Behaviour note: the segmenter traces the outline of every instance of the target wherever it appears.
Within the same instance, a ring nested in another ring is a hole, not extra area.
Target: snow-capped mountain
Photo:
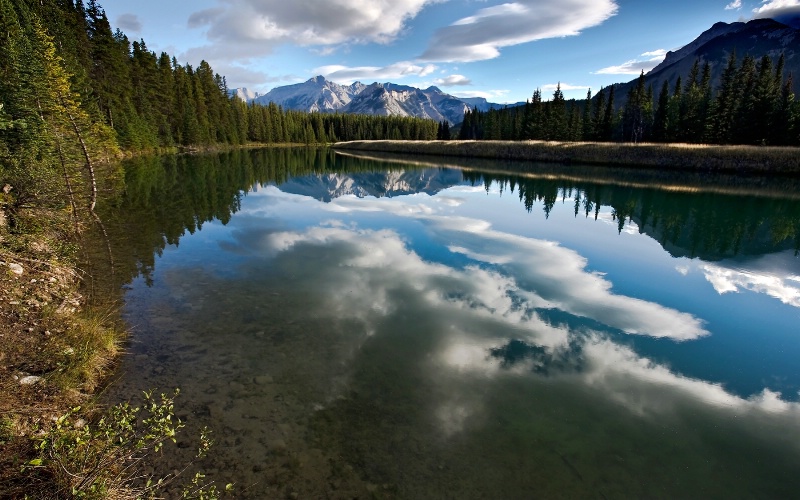
[[[366,86],[358,82],[348,86],[341,85],[327,80],[320,75],[305,82],[281,87],[277,87],[253,101],[259,104],[266,105],[272,102],[286,109],[314,112],[330,112],[339,110],[348,104],[354,96],[361,92]]]
[[[424,89],[390,83],[374,83],[368,86],[358,82],[346,86],[329,81],[321,75],[302,83],[278,87],[263,95],[257,97],[252,101],[258,104],[266,105],[272,102],[286,109],[313,112],[335,112],[393,116],[410,116],[433,119],[437,121],[445,120],[452,124],[461,122],[465,111],[476,106],[483,111],[492,107],[499,108],[503,105],[489,103],[483,98],[459,98],[446,93],[434,86]]]
[[[422,118],[428,118],[438,121],[446,120],[452,124],[463,120],[464,112],[470,108],[464,101],[444,93],[436,87],[431,87],[423,90],[412,87],[388,83],[373,83],[354,97],[349,104],[342,109],[343,112],[350,113],[392,116],[412,116]]]
[[[426,193],[432,195],[444,189],[464,183],[462,171],[454,169],[429,169],[403,171],[402,170],[387,172],[343,174],[319,174],[293,178],[280,185],[279,189],[283,192],[308,196],[326,202],[345,195],[354,195],[361,198],[370,196],[378,198],[398,196],[417,193]]]
[[[263,94],[251,90],[245,87],[240,87],[242,88],[229,89],[229,93],[231,96],[235,96],[248,103],[259,97],[263,95]]]

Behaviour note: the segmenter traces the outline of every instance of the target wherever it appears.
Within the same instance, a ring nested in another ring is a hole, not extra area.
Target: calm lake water
[[[111,234],[116,278],[124,285],[124,315],[132,329],[129,351],[108,394],[109,401],[137,399],[143,389],[181,390],[176,410],[188,426],[155,466],[158,474],[182,468],[192,457],[200,427],[209,426],[216,442],[210,457],[193,466],[221,485],[234,481],[237,498],[788,498],[800,492],[800,191],[792,180],[718,179],[692,175],[656,176],[634,171],[484,162],[464,170],[428,158],[429,164],[342,157],[326,150],[284,149],[132,161],[126,167],[126,194],[103,207]]]

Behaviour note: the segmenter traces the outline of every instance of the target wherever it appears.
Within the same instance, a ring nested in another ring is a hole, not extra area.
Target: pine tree
[[[613,135],[615,122],[615,112],[614,101],[615,87],[612,85],[609,90],[609,95],[605,110],[603,115],[603,119],[601,127],[601,136],[600,140],[609,141],[613,139]]]
[[[594,107],[594,112],[592,120],[592,140],[598,141],[602,140],[603,117],[606,107],[604,87],[601,87],[596,97],[597,101]]]
[[[584,103],[582,119],[582,123],[581,140],[591,140],[592,136],[592,94],[590,88],[587,92],[586,99]]]
[[[669,104],[670,100],[669,91],[669,82],[665,80],[660,91],[656,110],[654,117],[653,130],[652,136],[654,141],[659,142],[663,142],[667,141],[669,125]]]
[[[711,118],[711,138],[713,142],[724,144],[729,143],[732,139],[732,129],[734,125],[736,109],[738,105],[738,100],[735,86],[736,82],[737,64],[735,51],[732,51],[729,55],[726,67],[721,77],[721,81],[714,104],[713,112]]]

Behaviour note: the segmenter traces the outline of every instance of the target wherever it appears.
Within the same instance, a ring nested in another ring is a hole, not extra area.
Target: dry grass
[[[623,166],[683,170],[696,170],[723,172],[800,175],[800,149],[787,147],[731,146],[685,144],[619,143],[531,141],[353,141],[335,144],[334,149],[372,151],[408,154],[439,155],[474,158],[485,158],[578,164]]]

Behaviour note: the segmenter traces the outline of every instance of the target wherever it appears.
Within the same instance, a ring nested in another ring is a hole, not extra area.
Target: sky
[[[279,86],[303,82],[319,74],[339,84],[389,82],[424,88],[434,85],[457,97],[484,97],[497,104],[526,101],[538,87],[547,99],[559,84],[567,98],[583,98],[590,88],[594,94],[601,86],[629,81],[661,62],[666,52],[686,45],[717,22],[732,22],[800,13],[800,0],[680,0],[662,1],[624,0],[159,0],[100,0],[114,29],[119,28],[132,40],[143,39],[150,50],[176,56],[180,62],[195,66],[205,59],[217,73],[225,76],[230,88],[244,87],[262,93]]]

